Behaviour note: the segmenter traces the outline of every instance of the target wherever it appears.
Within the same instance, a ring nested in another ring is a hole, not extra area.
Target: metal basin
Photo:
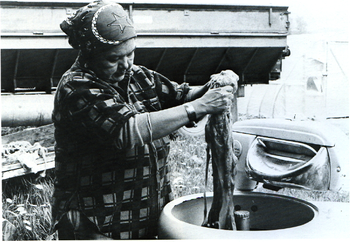
[[[159,232],[159,238],[164,239],[250,239],[292,238],[305,238],[326,237],[335,233],[339,235],[343,233],[349,234],[347,229],[342,230],[342,225],[347,224],[349,219],[344,216],[349,210],[347,205],[345,208],[344,203],[319,203],[320,206],[318,206],[302,200],[285,196],[251,192],[234,195],[235,210],[248,210],[250,213],[250,231],[235,231],[223,230],[201,227],[204,215],[204,200],[201,194],[189,195],[175,200],[166,205],[160,217]],[[207,194],[208,208],[210,208],[212,200],[212,193]],[[338,225],[343,218],[346,222]],[[342,216],[336,213],[340,211]],[[321,207],[321,212],[318,208]]]

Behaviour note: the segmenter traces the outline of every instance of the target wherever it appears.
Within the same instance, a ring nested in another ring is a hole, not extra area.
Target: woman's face
[[[128,70],[132,67],[134,59],[134,51],[136,46],[134,38],[128,40],[117,46],[114,46],[106,50],[99,52],[97,48],[94,56],[88,61],[88,65],[95,73],[98,77],[105,81],[111,82],[113,83],[121,81],[124,79],[127,70]]]

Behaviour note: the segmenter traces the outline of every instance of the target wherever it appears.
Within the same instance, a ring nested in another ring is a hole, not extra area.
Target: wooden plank
[[[5,165],[2,169],[2,180],[3,180],[24,175],[33,173],[32,171],[28,171],[27,169],[22,167],[19,163],[15,163],[17,164]],[[53,169],[55,166],[55,155],[53,151],[52,153],[48,153],[46,157],[46,161],[45,162],[43,158],[39,158],[35,161],[37,161],[37,165],[36,169],[38,173],[39,172],[46,170]]]
[[[2,172],[6,172],[12,170],[20,169],[23,168],[21,164],[18,162],[19,163],[10,164],[6,164],[2,166]],[[53,161],[55,159],[55,155],[53,152],[51,153],[46,154],[46,163],[49,162]],[[45,163],[44,159],[42,158],[37,158],[36,161],[37,165],[41,165]]]
[[[29,129],[7,135],[1,137],[3,145],[18,141],[27,141],[33,145],[37,142],[42,146],[47,149],[45,160],[41,157],[36,158],[35,162],[36,162],[35,172],[39,172],[50,169],[54,168],[55,164],[54,139],[54,128],[53,124],[43,126]],[[25,175],[33,173],[33,171],[25,168],[18,162],[10,164],[2,163],[2,180]]]
[[[21,168],[19,169],[13,170],[5,172],[2,173],[2,180],[6,180],[7,179],[16,177],[21,176],[32,173],[31,171],[27,171],[25,168]],[[39,170],[38,172],[46,170],[53,169],[55,165],[55,162],[53,161],[49,162],[45,163],[47,164],[38,165]]]

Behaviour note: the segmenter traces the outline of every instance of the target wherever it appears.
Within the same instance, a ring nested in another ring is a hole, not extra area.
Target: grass
[[[50,233],[51,217],[51,203],[53,188],[53,175],[48,172],[48,175],[44,177],[37,177],[33,175],[29,175],[19,178],[6,180],[2,182],[2,218],[3,240],[50,240],[55,239],[55,234],[51,235]]]
[[[53,240],[57,239],[56,234],[50,234],[51,214],[51,203],[53,188],[53,176],[52,172],[47,172],[47,176],[43,177],[33,175],[20,178],[16,178],[3,181],[2,186],[2,216],[3,240]],[[191,194],[199,193],[203,193],[205,189],[206,144],[204,136],[192,137],[179,134],[176,139],[171,142],[171,150],[168,160],[171,172],[170,177],[175,198]],[[276,192],[259,187],[256,191],[280,194],[298,198],[309,201],[349,202],[349,193],[307,191],[285,188]],[[212,191],[212,185],[211,166],[209,166],[208,186],[206,191]]]
[[[302,199],[308,201],[312,201],[333,202],[344,202],[349,203],[349,192],[341,191],[342,192],[332,191],[314,191],[302,190],[298,189],[284,188],[276,192],[277,191],[273,191],[259,187],[255,190],[258,192],[261,192],[274,194],[278,194],[292,197]]]
[[[6,135],[17,132],[19,132],[31,127],[32,126],[19,126],[15,127],[1,127],[1,136]]]
[[[205,191],[205,178],[206,156],[206,145],[205,141],[204,136],[184,136],[179,134],[176,140],[172,141],[171,145],[171,149],[168,160],[171,172],[170,178],[174,195],[175,198],[180,197],[186,195],[198,193]],[[212,191],[212,176],[208,176],[208,191]]]

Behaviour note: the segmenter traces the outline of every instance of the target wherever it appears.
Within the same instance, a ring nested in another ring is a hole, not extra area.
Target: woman
[[[55,127],[56,151],[56,177],[53,208],[53,223],[58,232],[59,239],[97,239],[154,238],[157,234],[157,220],[163,206],[172,199],[166,161],[169,150],[169,142],[168,135],[180,128],[208,114],[222,112],[233,99],[233,88],[229,86],[221,89],[208,89],[208,84],[194,90],[186,84],[178,85],[160,74],[141,66],[133,65],[136,33],[126,13],[121,6],[115,3],[96,1],[78,10],[74,16],[61,23],[61,28],[69,37],[69,43],[80,52],[73,66],[63,75],[56,92],[53,116]]]

